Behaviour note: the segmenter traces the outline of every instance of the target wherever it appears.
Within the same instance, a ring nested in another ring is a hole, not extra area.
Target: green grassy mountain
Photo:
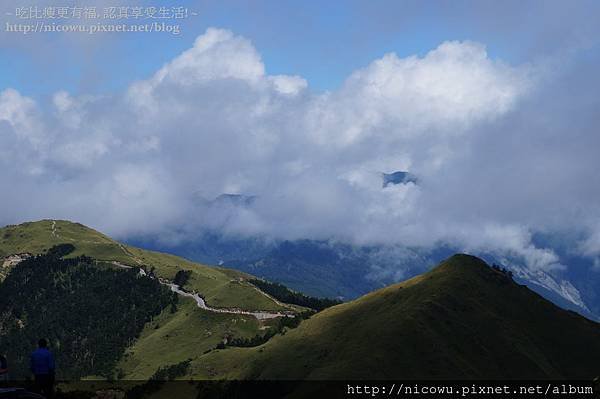
[[[174,256],[127,246],[84,226],[68,222],[47,220],[0,229],[0,265],[5,279],[0,288],[19,297],[1,317],[10,317],[19,328],[28,323],[38,332],[35,308],[49,303],[60,311],[60,297],[93,286],[101,297],[113,304],[101,315],[106,331],[119,327],[109,315],[136,300],[140,303],[118,317],[133,315],[143,322],[121,339],[119,350],[103,361],[102,376],[144,380],[157,375],[172,375],[186,379],[312,379],[561,378],[590,379],[600,374],[600,325],[572,312],[561,309],[477,258],[466,255],[455,255],[427,273],[369,294],[352,301],[327,308],[260,345],[249,348],[222,346],[222,341],[230,339],[249,339],[281,328],[278,319],[262,319],[245,313],[223,313],[198,307],[195,299],[178,295],[176,309],[165,299],[157,303],[144,301],[146,294],[129,296],[122,285],[132,290],[153,290],[158,300],[165,286],[148,283],[135,271],[142,266],[164,279],[173,280],[179,271],[190,272],[185,289],[201,293],[209,306],[228,310],[301,311],[305,308],[280,302],[251,283],[253,276],[231,270],[196,264]],[[37,302],[25,305],[27,285],[40,259],[14,263],[11,254],[47,254],[57,244],[71,244],[74,248],[62,261],[46,265],[48,276],[35,276],[39,286],[47,283],[48,288],[35,295]],[[104,312],[93,295],[77,296],[89,312]],[[282,287],[266,284],[272,295],[305,298],[284,292]],[[15,340],[19,331],[0,328],[0,334]],[[84,365],[91,354],[76,346],[73,355],[84,356]],[[35,343],[15,343],[4,350],[18,346],[23,353]],[[93,378],[95,368],[90,365],[80,374]],[[90,324],[83,320],[78,331],[84,331]],[[25,358],[22,353],[10,354],[11,359]],[[62,342],[70,341],[68,334],[59,335]],[[151,310],[138,313],[142,305]]]
[[[94,328],[95,318],[100,320],[114,312],[119,315],[118,320],[135,304],[128,299],[127,290],[143,292],[148,288],[145,279],[134,279],[138,266],[154,273],[159,278],[173,281],[178,272],[185,271],[188,276],[184,289],[200,293],[208,306],[229,312],[223,313],[199,308],[195,299],[179,295],[176,310],[168,306],[157,314],[147,312],[136,315],[148,321],[129,333],[126,346],[118,345],[119,354],[116,364],[112,356],[99,367],[87,364],[80,374],[65,365],[63,376],[86,375],[93,378],[97,374],[110,375],[109,364],[113,369],[113,376],[131,379],[148,379],[160,368],[179,364],[189,359],[195,359],[230,337],[247,339],[274,329],[274,319],[258,319],[252,315],[234,312],[243,311],[258,312],[302,312],[305,308],[280,302],[250,283],[256,277],[233,270],[197,264],[175,256],[124,245],[94,230],[80,224],[63,221],[45,220],[0,228],[0,288],[7,295],[15,298],[16,303],[2,301],[0,305],[0,318],[10,324],[17,325],[19,329],[0,327],[0,342],[16,341],[18,345],[3,346],[15,369],[26,367],[22,363],[37,340],[33,335],[40,334],[53,338],[56,351],[68,350],[75,356],[80,356],[71,343],[64,344],[66,336],[51,328],[47,331],[39,326],[60,325],[58,318],[68,315],[62,313],[61,300],[68,301],[64,307],[75,306],[69,295],[76,295],[79,300],[86,286],[96,289],[103,288],[98,297],[105,298],[106,310],[87,295],[77,307],[89,310],[89,319],[84,320],[73,332]],[[59,261],[39,269],[39,276],[33,270],[42,260],[27,256],[48,254],[54,246],[68,244],[74,248],[64,258],[74,261],[66,271]],[[30,274],[35,277],[40,289],[30,290]],[[26,335],[18,332],[23,325],[33,327]],[[78,333],[77,339],[88,343],[89,337]],[[91,258],[91,262],[78,260],[82,255]],[[105,323],[107,328],[114,328],[114,323]],[[68,327],[73,321],[64,320]],[[37,307],[45,312],[36,312]]]
[[[248,349],[236,348],[213,351],[191,363],[191,374],[203,378],[266,379],[331,379],[466,378],[573,378],[590,379],[600,374],[600,325],[572,312],[561,309],[525,287],[517,284],[507,275],[490,267],[478,258],[466,255],[454,255],[429,272],[404,282],[371,293],[356,300],[326,309],[282,336],[277,336],[262,346]]]
[[[192,272],[186,287],[201,293],[212,307],[240,308],[246,310],[284,310],[288,308],[279,304],[246,281],[252,277],[244,273],[229,269],[208,266],[194,263],[182,258],[158,252],[144,250],[122,244],[96,231],[78,223],[63,221],[44,220],[37,222],[32,222],[0,228],[0,280],[7,274],[11,266],[3,267],[2,259],[10,255],[28,253],[33,255],[42,253],[55,245],[66,243],[75,245],[75,251],[67,256],[75,257],[83,254],[97,260],[117,263],[121,265],[137,267],[144,266],[148,269],[154,268],[156,275],[172,281],[179,270],[188,270]]]

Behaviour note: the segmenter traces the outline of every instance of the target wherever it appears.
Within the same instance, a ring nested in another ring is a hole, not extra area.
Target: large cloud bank
[[[600,255],[599,106],[599,81],[593,69],[574,63],[566,65],[549,60],[514,66],[489,57],[484,46],[473,42],[444,42],[421,57],[387,54],[351,74],[338,90],[316,94],[301,76],[269,75],[258,51],[248,39],[213,27],[197,38],[193,45],[146,80],[132,83],[126,92],[111,96],[77,96],[58,91],[49,102],[38,102],[9,87],[0,92],[0,183],[2,187],[1,223],[12,223],[41,218],[75,219],[122,238],[139,234],[161,234],[167,239],[185,239],[186,234],[208,227],[236,235],[263,235],[268,237],[334,239],[358,244],[397,244],[427,248],[444,243],[472,251],[483,251],[520,257],[531,270],[564,268],[554,251],[533,244],[534,233],[561,234],[573,240],[573,250],[592,259]],[[406,169],[418,177],[418,183],[382,186],[380,173]],[[249,204],[241,206],[206,202],[225,192],[258,196]]]

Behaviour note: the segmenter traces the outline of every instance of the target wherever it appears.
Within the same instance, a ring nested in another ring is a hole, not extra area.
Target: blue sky
[[[541,11],[533,1],[521,6],[518,2],[503,2],[507,7],[500,7],[492,2],[480,2],[344,1],[262,1],[244,2],[222,1],[181,1],[167,2],[141,1],[142,6],[170,5],[187,7],[200,15],[190,17],[183,22],[182,33],[177,36],[164,33],[122,33],[94,35],[50,33],[17,37],[3,31],[0,52],[0,87],[14,87],[31,96],[49,95],[60,88],[75,93],[100,93],[122,89],[134,80],[147,78],[162,65],[192,45],[195,38],[211,26],[228,29],[251,40],[262,56],[268,73],[299,75],[308,80],[311,89],[318,91],[335,89],[351,72],[388,52],[395,52],[401,57],[415,54],[422,55],[446,40],[473,40],[486,44],[489,55],[510,62],[516,62],[553,51],[560,46],[543,38],[564,37],[565,25],[560,24],[559,13],[547,1],[543,12],[547,15],[544,21],[531,17],[532,10]],[[1,13],[14,10],[14,4],[4,2]],[[62,6],[73,2],[45,2]],[[139,2],[120,2],[131,6]],[[4,23],[15,20],[5,16]],[[77,2],[88,5],[94,2]]]

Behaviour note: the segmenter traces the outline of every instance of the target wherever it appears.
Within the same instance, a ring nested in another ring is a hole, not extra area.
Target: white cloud
[[[579,246],[579,250],[585,255],[594,257],[596,256],[600,256],[600,223],[598,223],[594,226],[593,224],[590,230],[590,234],[581,242]]]
[[[489,58],[484,46],[471,42],[445,42],[422,57],[387,54],[350,75],[339,90],[320,94],[309,91],[308,84],[301,76],[268,75],[258,52],[249,40],[222,29],[208,29],[190,48],[157,71],[150,79],[133,83],[125,93],[109,97],[76,97],[61,91],[52,98],[51,111],[9,88],[0,94],[0,143],[4,161],[0,183],[11,188],[0,220],[13,223],[26,218],[72,218],[120,236],[142,232],[166,233],[174,225],[181,231],[217,227],[233,234],[260,234],[283,238],[332,238],[355,243],[400,243],[425,249],[445,242],[467,250],[518,256],[532,270],[559,270],[563,267],[555,253],[532,243],[533,232],[577,229],[577,224],[598,210],[597,189],[581,182],[582,175],[590,183],[598,166],[595,133],[583,124],[573,145],[570,114],[553,101],[563,98],[560,71],[550,79],[543,65],[511,65]],[[240,208],[205,206],[194,193],[211,199],[225,192],[258,196],[251,206]],[[382,188],[380,173],[408,169],[420,182]],[[24,178],[22,167],[31,158],[30,169],[38,174]],[[579,116],[583,121],[594,117],[584,107]],[[593,235],[585,248],[595,248]]]
[[[129,94],[134,102],[142,102],[146,104],[156,95],[161,95],[154,92],[161,86],[197,87],[216,80],[239,80],[253,85],[264,78],[265,70],[260,56],[249,40],[235,35],[227,30],[210,28],[195,40],[193,47],[187,50],[157,71],[151,79],[145,81],[137,82],[131,86]],[[286,77],[280,77],[282,81]]]
[[[421,58],[414,56],[401,59],[391,53],[373,62],[364,69],[354,72],[346,81],[341,90],[314,103],[314,112],[308,115],[313,119],[311,133],[319,143],[349,145],[376,135],[385,135],[389,144],[413,138],[422,139],[423,135],[432,134],[439,138],[444,135],[462,135],[477,122],[492,119],[502,115],[512,108],[519,98],[529,90],[531,83],[528,68],[513,68],[500,62],[489,59],[483,45],[469,42],[445,42]]]
[[[295,95],[297,94],[306,88],[308,84],[306,80],[298,76],[277,75],[275,76],[270,76],[269,78],[273,83],[277,91],[283,94]]]
[[[13,133],[19,138],[25,140],[34,147],[39,147],[45,144],[44,138],[40,131],[37,119],[38,112],[35,102],[30,98],[23,96],[17,91],[13,89],[6,89],[0,93],[0,120],[8,123],[12,129]]]
[[[204,35],[198,36],[192,48],[184,52],[157,72],[152,80],[159,82],[167,80],[180,85],[189,85],[217,79],[237,79],[254,82],[264,76],[264,66],[259,55],[248,39],[238,36],[234,36],[232,32],[220,29],[209,28]]]

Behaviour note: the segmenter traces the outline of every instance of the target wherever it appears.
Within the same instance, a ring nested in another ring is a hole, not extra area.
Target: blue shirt
[[[54,358],[51,352],[46,348],[39,348],[31,354],[30,361],[30,368],[33,374],[36,375],[50,374],[54,372],[55,368]]]
[[[8,370],[7,359],[2,355],[0,355],[0,375],[6,374]]]

